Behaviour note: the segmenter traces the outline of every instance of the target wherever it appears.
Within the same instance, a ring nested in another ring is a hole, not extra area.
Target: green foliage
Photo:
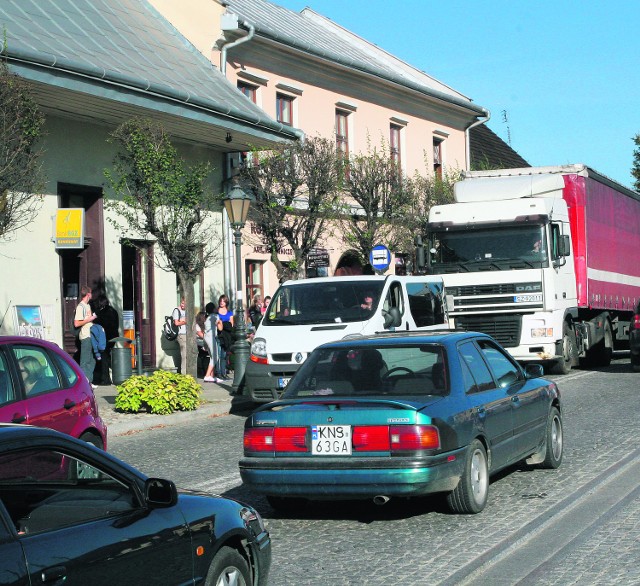
[[[158,370],[150,376],[133,376],[117,387],[117,395],[115,401],[115,408],[121,411],[136,413],[143,410],[156,414],[169,414],[175,411],[185,411],[194,410],[199,406],[201,389],[193,376],[177,374],[166,371]]]
[[[0,239],[6,238],[32,222],[42,203],[41,197],[37,194],[43,186],[40,158],[42,152],[36,147],[43,131],[44,117],[31,95],[31,91],[26,81],[10,72],[4,60],[0,59]]]
[[[637,134],[633,139],[634,143],[636,147],[633,154],[633,165],[631,171],[631,176],[635,179],[633,187],[636,191],[640,192],[640,134]]]
[[[104,203],[106,208],[117,213],[107,218],[125,237],[134,232],[140,240],[154,239],[159,252],[153,260],[160,268],[178,275],[181,293],[185,298],[187,316],[194,316],[194,284],[204,268],[220,259],[222,248],[222,234],[217,195],[206,188],[206,181],[211,171],[209,164],[187,165],[177,152],[162,126],[148,119],[133,119],[122,124],[111,134],[111,141],[120,148],[111,168],[103,172],[114,195]],[[196,374],[196,356],[195,337],[187,337],[187,359],[186,372]]]

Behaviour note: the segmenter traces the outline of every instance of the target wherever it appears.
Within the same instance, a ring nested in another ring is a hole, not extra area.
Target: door
[[[142,346],[142,363],[144,368],[151,368],[155,367],[156,345],[155,331],[154,278],[154,248],[153,243],[144,241],[137,241],[122,245],[123,303],[123,310],[130,310],[134,312],[135,331],[139,332]]]
[[[79,349],[76,344],[77,340],[72,331],[75,309],[78,303],[79,289],[84,285],[90,286],[96,295],[105,289],[103,218],[103,204],[101,188],[58,183],[59,208],[85,208],[85,236],[83,249],[58,249],[60,262],[61,286],[63,337],[64,350],[75,357],[79,358]]]

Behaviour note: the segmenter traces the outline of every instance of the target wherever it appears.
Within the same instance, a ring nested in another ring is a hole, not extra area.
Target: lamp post
[[[235,319],[235,339],[233,347],[234,359],[234,371],[233,388],[236,392],[241,386],[244,377],[246,364],[249,357],[249,345],[247,339],[246,325],[244,315],[241,257],[242,229],[245,225],[251,201],[251,197],[239,185],[233,184],[223,201],[231,225],[234,231],[234,237],[236,264],[236,285],[237,289]]]

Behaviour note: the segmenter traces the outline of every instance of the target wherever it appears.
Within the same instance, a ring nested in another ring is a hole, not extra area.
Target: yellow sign
[[[82,208],[61,208],[57,210],[55,221],[55,248],[84,248],[84,214],[85,210]]]

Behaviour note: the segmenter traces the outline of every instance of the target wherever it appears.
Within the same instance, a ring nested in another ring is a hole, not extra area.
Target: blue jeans
[[[218,358],[217,362],[215,366],[215,370],[218,376],[222,378],[226,378],[227,374],[227,353],[222,348],[220,342],[216,337],[217,350],[218,350],[217,354]]]
[[[90,383],[93,383],[93,377],[96,361],[93,352],[91,337],[90,337],[80,340],[80,367],[87,377]]]

